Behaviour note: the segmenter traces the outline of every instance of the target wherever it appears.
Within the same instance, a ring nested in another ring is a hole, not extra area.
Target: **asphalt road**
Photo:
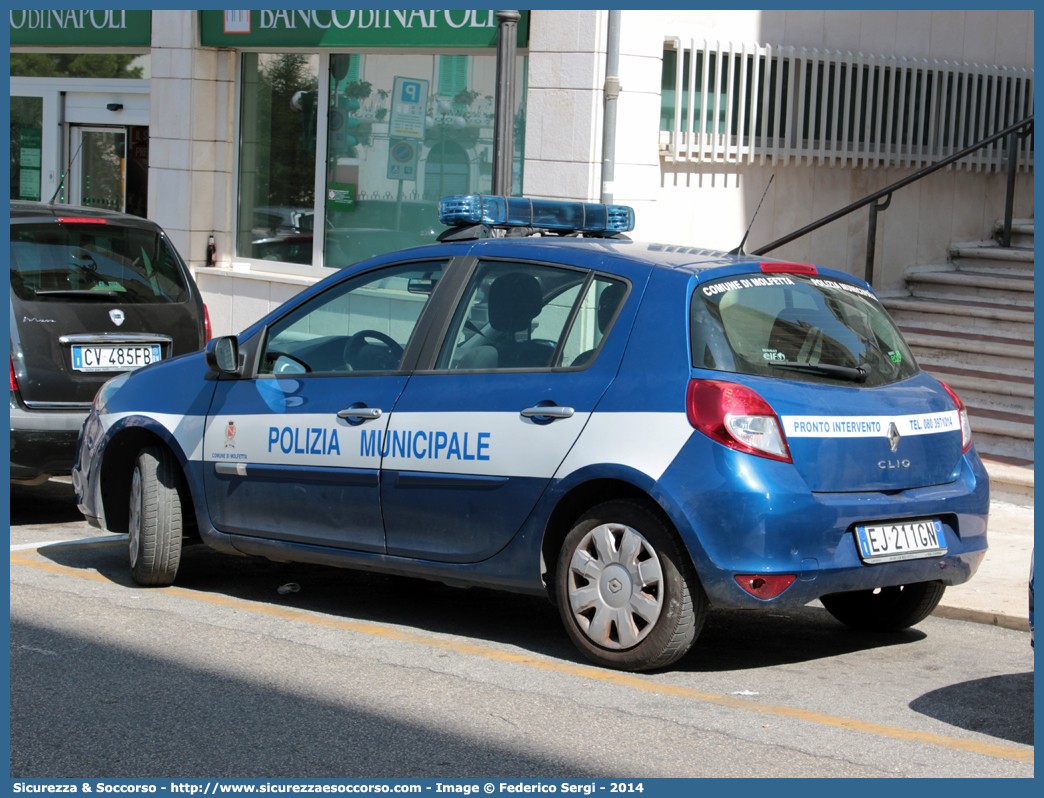
[[[76,511],[70,486],[53,482],[41,487],[11,489],[11,775],[15,778],[48,777],[441,777],[1031,777],[1033,773],[1033,655],[1027,633],[932,616],[915,629],[890,636],[848,631],[817,606],[761,613],[713,612],[693,651],[669,671],[634,676],[592,667],[571,647],[553,607],[546,600],[327,568],[228,557],[197,546],[186,550],[174,588],[145,590],[129,582],[125,542],[88,527]],[[300,591],[278,592],[292,582]]]

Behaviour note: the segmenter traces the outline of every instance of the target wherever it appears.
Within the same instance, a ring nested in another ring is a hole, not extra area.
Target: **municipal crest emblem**
[[[236,429],[234,421],[229,421],[225,429],[225,448],[235,448],[235,442]]]

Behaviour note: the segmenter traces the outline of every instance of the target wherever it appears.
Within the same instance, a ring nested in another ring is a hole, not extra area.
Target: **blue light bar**
[[[485,195],[456,195],[439,200],[439,220],[444,225],[455,227],[482,224],[499,227],[529,227],[578,232],[627,232],[633,230],[635,218],[634,211],[630,206],[565,201],[543,200]]]

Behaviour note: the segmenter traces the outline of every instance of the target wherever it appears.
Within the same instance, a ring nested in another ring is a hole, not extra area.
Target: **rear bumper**
[[[671,514],[687,546],[711,603],[720,607],[755,609],[768,605],[801,606],[828,594],[931,581],[955,586],[971,579],[986,553],[989,498],[989,479],[974,449],[964,456],[957,479],[947,484],[890,493],[877,492],[824,494],[810,492],[789,464],[766,461],[745,464],[748,486],[731,478],[718,483],[713,491],[693,491],[681,471],[665,474],[660,483],[678,481],[668,489],[671,495],[683,499]],[[930,517],[941,520],[948,552],[940,557],[867,565],[859,557],[854,531],[856,525]],[[794,583],[778,597],[767,600],[755,598],[738,585],[736,575],[794,574]],[[741,453],[719,453],[718,473],[731,471]]]
[[[78,436],[89,411],[42,410],[38,411],[25,408],[21,403],[13,399],[10,405],[10,476],[12,480],[35,480],[48,475],[65,475],[70,473],[75,458]]]

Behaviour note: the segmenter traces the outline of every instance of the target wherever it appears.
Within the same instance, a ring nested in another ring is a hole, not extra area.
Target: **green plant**
[[[479,92],[465,89],[458,92],[453,98],[453,102],[461,105],[470,106],[479,95]]]
[[[347,84],[344,88],[344,93],[346,97],[359,100],[363,100],[369,97],[372,92],[372,84],[368,81],[356,81]]]
[[[388,110],[386,107],[379,107],[375,112],[374,116],[376,121],[381,122],[387,116]]]

